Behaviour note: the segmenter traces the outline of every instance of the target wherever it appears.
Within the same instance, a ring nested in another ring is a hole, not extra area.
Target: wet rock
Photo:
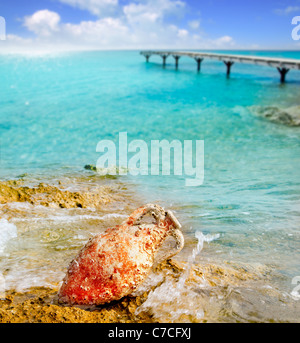
[[[137,294],[125,297],[119,301],[104,305],[91,308],[80,306],[66,306],[59,303],[57,299],[57,289],[37,287],[22,293],[11,290],[6,292],[5,299],[0,300],[0,323],[149,323],[158,322],[162,323],[177,322],[186,323],[201,322],[269,322],[276,321],[276,314],[272,305],[274,299],[278,299],[284,304],[285,322],[296,322],[299,311],[294,302],[290,304],[287,298],[274,288],[261,286],[265,283],[265,273],[258,269],[247,265],[233,265],[195,264],[191,269],[190,274],[183,285],[180,285],[180,280],[188,264],[173,260],[169,260],[157,266],[152,272],[146,288],[142,288]],[[261,306],[263,301],[265,306]]]
[[[105,204],[118,200],[118,193],[108,186],[99,186],[91,190],[81,191],[71,191],[56,187],[56,186],[41,183],[34,187],[21,186],[19,182],[0,182],[0,203],[5,204],[9,202],[27,202],[48,207],[71,208],[85,208],[89,207],[98,208]]]
[[[300,106],[295,106],[283,109],[275,106],[269,106],[265,107],[257,106],[252,106],[248,109],[257,116],[268,119],[272,122],[278,123],[289,126],[300,126]]]
[[[136,298],[126,299],[122,302],[116,303],[109,306],[105,306],[94,308],[93,310],[76,307],[61,306],[56,303],[56,296],[57,290],[45,288],[33,288],[25,293],[20,293],[13,291],[8,292],[5,300],[0,301],[0,323],[115,323],[138,322],[151,322],[151,318],[144,315],[142,319],[137,320],[134,315],[134,312],[137,307]]]
[[[97,170],[96,166],[92,165],[86,165],[85,164],[84,169],[94,171],[96,172]]]

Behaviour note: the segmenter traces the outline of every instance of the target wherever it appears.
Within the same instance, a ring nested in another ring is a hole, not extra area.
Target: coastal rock
[[[136,308],[140,302],[140,299],[128,299],[113,305],[96,309],[93,311],[87,311],[78,307],[74,307],[60,306],[55,303],[55,296],[57,291],[49,288],[37,288],[32,289],[25,293],[13,291],[7,292],[5,299],[0,300],[0,323],[126,323],[135,321],[134,314],[131,310]],[[144,320],[142,318],[139,322],[147,321],[151,322],[150,317]]]
[[[85,164],[84,169],[93,171],[97,172],[97,170],[96,166],[92,165],[86,165]]]
[[[300,106],[295,106],[283,109],[275,106],[269,106],[265,107],[257,106],[252,106],[249,108],[251,112],[257,116],[268,119],[272,122],[278,123],[289,126],[300,126]]]
[[[196,322],[235,322],[237,317],[249,306],[250,311],[257,308],[251,303],[254,298],[258,296],[257,302],[282,296],[274,289],[260,287],[259,282],[262,277],[260,270],[242,265],[236,265],[194,264],[184,284],[178,287],[187,267],[186,263],[173,260],[168,260],[157,266],[152,272],[144,287],[142,286],[137,293],[107,305],[93,307],[73,306],[63,306],[58,302],[56,289],[42,288],[33,288],[23,293],[17,292],[13,290],[7,291],[4,298],[0,300],[0,323],[109,323]],[[247,290],[249,283],[258,282],[258,292],[251,294],[251,302],[242,297]],[[268,271],[265,267],[263,273],[265,278]],[[252,320],[260,322],[259,315]],[[172,297],[172,303],[168,302],[168,297]],[[237,303],[244,304],[240,309]],[[201,317],[197,317],[197,313],[201,313]],[[238,320],[243,321],[241,315]]]
[[[81,191],[71,191],[57,187],[53,185],[49,185],[42,183],[39,184],[35,187],[21,186],[20,181],[14,182],[9,181],[7,182],[0,182],[0,204],[5,204],[9,202],[27,202],[48,207],[73,208],[84,208],[91,207],[98,208],[105,204],[109,203],[118,199],[117,193],[110,186],[98,186],[91,190]]]

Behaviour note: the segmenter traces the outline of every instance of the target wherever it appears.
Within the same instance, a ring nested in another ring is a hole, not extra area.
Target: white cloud
[[[300,11],[300,7],[298,6],[289,6],[283,9],[275,9],[274,12],[279,15],[288,15],[295,12]]]
[[[61,32],[63,39],[70,44],[88,48],[100,48],[102,47],[107,48],[111,48],[126,47],[126,44],[130,38],[130,33],[127,26],[122,23],[120,19],[110,18],[109,17],[93,21],[84,21],[79,24],[66,24],[62,27]],[[124,41],[125,47],[123,44]]]
[[[91,13],[97,16],[101,16],[113,13],[113,11],[117,8],[118,4],[118,0],[58,0],[61,2],[80,9],[89,11]]]
[[[33,32],[39,36],[50,36],[53,32],[57,32],[59,29],[60,16],[55,12],[50,11],[46,9],[47,10],[41,10],[36,12],[31,16],[26,16],[24,20],[24,24],[27,28],[28,30]]]
[[[177,0],[147,0],[142,2],[134,3],[130,3],[122,8],[126,18],[129,23],[137,23],[144,24],[148,22],[152,22],[163,21],[164,18],[169,15],[173,15],[178,16],[182,14],[185,7],[185,2]]]
[[[217,44],[219,46],[227,45],[231,46],[234,45],[234,41],[232,37],[228,36],[225,36],[221,37],[215,40],[215,44]]]
[[[188,36],[189,34],[189,32],[187,30],[183,29],[178,29],[178,33],[177,34],[179,38],[184,38]]]
[[[166,24],[167,19],[174,17],[178,18],[184,13],[186,4],[182,1],[166,0],[142,0],[144,1],[132,2],[123,7],[123,22],[128,28],[131,34],[129,43],[134,48],[140,49],[149,47],[156,48],[167,48],[177,45],[188,32],[184,29],[180,28],[175,25]]]
[[[188,22],[187,27],[171,24],[173,16],[179,17],[184,13],[186,5],[182,0],[132,0],[133,2],[123,6],[119,5],[118,16],[106,16],[93,20],[76,23],[66,23],[62,22],[59,14],[48,10],[38,11],[24,18],[24,26],[30,31],[35,33],[36,37],[27,40],[17,36],[8,36],[5,44],[6,50],[38,50],[53,51],[76,50],[119,49],[198,49],[229,48],[236,45],[231,36],[224,36],[213,40],[199,31],[200,25],[199,21]],[[92,11],[100,10],[100,0],[89,0],[84,3]],[[59,0],[76,5],[83,4],[82,0]],[[101,4],[116,4],[118,0],[103,0]],[[93,9],[92,5],[97,6]]]
[[[199,28],[200,26],[200,21],[198,20],[192,20],[194,21],[189,21],[188,24],[191,29],[195,30]]]
[[[124,6],[123,11],[128,22],[132,24],[136,23],[140,23],[141,24],[149,22],[151,23],[155,22],[160,19],[161,15],[161,13],[155,9],[147,8],[147,6],[143,4],[137,4],[133,3],[126,6]]]

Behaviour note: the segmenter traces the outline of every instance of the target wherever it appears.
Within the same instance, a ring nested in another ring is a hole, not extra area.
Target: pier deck
[[[201,68],[201,64],[204,59],[209,59],[214,60],[223,61],[226,66],[227,77],[230,75],[232,64],[237,63],[252,64],[264,66],[268,66],[276,68],[280,74],[280,80],[282,83],[285,82],[286,76],[290,69],[296,69],[300,70],[300,60],[294,59],[277,58],[269,57],[252,56],[242,55],[222,54],[205,52],[173,51],[142,51],[141,54],[145,56],[147,62],[149,62],[150,57],[153,55],[158,55],[162,57],[164,66],[166,65],[166,61],[169,56],[173,56],[175,60],[175,65],[178,69],[179,61],[180,57],[185,56],[195,59],[197,63],[197,69],[199,72]]]

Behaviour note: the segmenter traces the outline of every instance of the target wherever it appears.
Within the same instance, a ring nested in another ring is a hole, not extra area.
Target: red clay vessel
[[[89,305],[99,305],[120,299],[136,290],[145,279],[152,268],[155,258],[157,252],[167,237],[172,236],[176,239],[176,250],[169,253],[163,259],[167,259],[177,254],[183,247],[184,243],[184,239],[180,230],[181,226],[171,211],[166,211],[162,208],[156,205],[149,204],[138,209],[121,225],[114,228],[107,229],[105,232],[94,237],[83,247],[77,256],[71,263],[58,294],[60,301],[68,304]],[[141,224],[141,220],[147,214],[152,214],[156,221],[156,224]]]

